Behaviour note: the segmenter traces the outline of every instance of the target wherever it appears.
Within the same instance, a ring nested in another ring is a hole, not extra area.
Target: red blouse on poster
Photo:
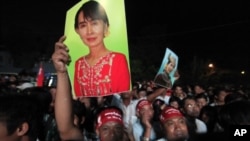
[[[74,82],[74,86],[75,96],[77,97],[86,96],[84,97],[89,97],[104,96],[111,95],[115,93],[122,92],[130,90],[130,75],[128,67],[128,64],[125,55],[115,52],[111,52],[105,56],[101,57],[98,62],[94,65],[90,66],[85,59],[85,57],[82,57],[77,60],[75,64]]]

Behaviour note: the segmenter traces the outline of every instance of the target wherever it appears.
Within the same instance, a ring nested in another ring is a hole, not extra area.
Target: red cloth
[[[171,96],[173,92],[173,90],[171,89],[167,89],[166,94],[167,96]]]
[[[130,90],[130,75],[127,61],[125,55],[115,52],[111,52],[105,56],[101,57],[98,62],[94,65],[90,66],[85,59],[85,57],[82,57],[77,60],[75,64],[74,83],[74,88],[75,96],[78,97],[82,96],[89,97],[104,96],[111,95],[118,92],[124,92]]]
[[[37,85],[38,87],[42,87],[43,86],[44,78],[44,69],[42,64],[41,62],[37,76]]]
[[[171,118],[178,117],[184,117],[182,113],[180,112],[181,111],[173,107],[168,106],[166,107],[165,107],[161,113],[160,118],[161,122],[165,122],[167,120]]]
[[[140,109],[144,107],[146,105],[150,105],[151,106],[152,105],[151,102],[147,101],[149,100],[143,99],[139,101],[136,107],[136,110],[139,111],[140,111]]]
[[[112,108],[108,109],[106,109],[99,114],[97,120],[96,128],[98,129],[100,127],[104,124],[108,122],[113,121],[118,123],[122,125],[123,125],[123,121],[121,112],[116,109]]]

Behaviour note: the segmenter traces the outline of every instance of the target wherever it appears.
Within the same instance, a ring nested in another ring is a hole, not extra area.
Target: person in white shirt
[[[113,106],[119,107],[123,112],[123,117],[124,125],[126,128],[128,133],[132,134],[132,126],[135,122],[137,120],[136,111],[136,106],[139,100],[142,99],[146,99],[150,101],[151,102],[156,99],[156,97],[162,94],[162,93],[166,93],[166,88],[159,88],[154,91],[154,92],[147,96],[139,99],[133,99],[133,93],[130,91],[119,94],[114,94],[111,103],[112,107]]]
[[[154,122],[153,120],[154,112],[153,108],[152,103],[145,99],[143,99],[139,101],[136,107],[136,114],[138,118],[136,122],[133,125],[133,135],[135,139],[135,141],[139,141],[147,139],[151,141],[153,141],[157,139],[156,133],[154,129]]]
[[[200,109],[196,101],[195,102],[195,98],[191,96],[187,96],[187,97],[183,99],[180,105],[180,109],[186,118],[187,119],[190,130],[189,131],[193,134],[200,134],[207,133],[207,127],[205,123],[199,119],[198,118],[200,113]]]

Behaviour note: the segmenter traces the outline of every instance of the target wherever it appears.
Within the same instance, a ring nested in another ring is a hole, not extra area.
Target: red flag
[[[38,87],[42,87],[43,86],[44,76],[44,71],[42,63],[40,63],[40,65],[37,77],[37,85]]]

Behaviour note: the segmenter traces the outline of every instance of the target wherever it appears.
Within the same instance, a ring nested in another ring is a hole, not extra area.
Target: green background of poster
[[[120,52],[126,55],[127,61],[129,66],[130,66],[129,61],[127,34],[126,22],[125,9],[124,0],[95,0],[98,1],[105,9],[109,19],[110,25],[109,29],[110,33],[104,40],[107,48],[110,50],[117,52]],[[75,14],[82,4],[88,1],[89,0],[82,0],[76,4],[71,8],[67,11],[66,16],[65,29],[64,34],[65,34],[67,38],[64,42],[67,46],[69,49],[69,53],[71,57],[71,62],[68,67],[68,71],[71,82],[72,88],[72,92],[74,98],[75,96],[74,90],[73,87],[74,69],[75,61],[80,57],[85,55],[89,53],[88,47],[84,45],[77,33],[75,32],[74,25]]]

